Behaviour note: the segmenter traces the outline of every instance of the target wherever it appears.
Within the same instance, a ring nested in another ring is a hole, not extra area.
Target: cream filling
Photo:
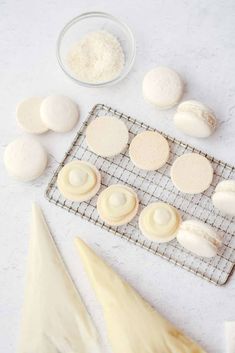
[[[150,234],[158,236],[169,236],[173,234],[176,230],[178,228],[179,222],[179,217],[177,213],[174,209],[174,208],[169,205],[161,203],[157,204],[155,204],[150,207],[146,209],[146,212],[143,217],[143,221],[145,230]]]
[[[96,185],[97,181],[97,177],[95,171],[88,165],[84,163],[80,162],[74,163],[73,162],[66,165],[61,171],[58,176],[59,180],[60,186],[64,191],[64,192],[68,193],[72,195],[82,195],[86,194],[92,190]]]
[[[115,221],[119,221],[123,219],[135,209],[136,205],[136,199],[135,194],[123,187],[119,186],[116,186],[111,188],[107,188],[103,193],[101,199],[100,204],[104,217],[111,220]]]

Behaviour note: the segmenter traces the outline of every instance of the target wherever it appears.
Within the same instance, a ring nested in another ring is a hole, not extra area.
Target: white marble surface
[[[234,78],[235,64],[235,46],[234,42],[235,24],[235,2],[231,0],[222,1],[216,0],[128,0],[124,2],[103,0],[45,0],[41,1],[21,0],[0,0],[0,79],[1,153],[11,140],[22,133],[15,123],[15,108],[18,101],[27,96],[55,93],[65,94],[73,98],[81,105],[81,121],[95,103],[103,102],[146,122],[176,137],[181,138],[219,158],[235,165],[235,82]],[[50,163],[45,175],[33,183],[23,184],[15,181],[7,176],[1,160],[0,173],[1,200],[0,205],[1,225],[0,248],[0,352],[11,353],[15,352],[23,294],[23,289],[29,229],[30,205],[33,200],[38,201],[42,207],[61,251],[101,332],[104,342],[105,338],[100,311],[87,282],[72,243],[74,236],[79,234],[148,300],[155,307],[186,332],[204,346],[208,353],[221,353],[225,351],[223,329],[223,320],[235,320],[235,276],[223,287],[217,287],[202,280],[189,273],[143,251],[48,203],[42,196],[55,164],[61,158],[76,131],[63,135],[50,132],[37,138],[46,146],[50,154]],[[69,20],[83,11],[98,10],[112,13],[129,24],[135,35],[137,42],[137,56],[133,70],[125,80],[112,88],[102,89],[88,89],[79,87],[64,76],[57,64],[55,54],[55,42],[60,29]],[[145,103],[141,94],[141,82],[144,74],[148,69],[160,64],[168,65],[178,70],[187,82],[187,91],[184,98],[199,99],[213,107],[218,116],[220,124],[214,136],[204,141],[183,137],[174,128],[172,122],[172,111],[159,112]]]

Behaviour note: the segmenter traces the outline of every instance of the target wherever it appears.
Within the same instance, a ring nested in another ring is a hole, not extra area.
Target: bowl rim
[[[130,71],[133,65],[136,55],[136,42],[133,34],[131,30],[127,24],[109,13],[97,11],[93,11],[89,12],[85,12],[73,18],[68,22],[64,26],[60,32],[56,44],[56,54],[57,60],[63,72],[72,80],[78,84],[82,86],[89,87],[100,87],[109,86],[114,84],[122,80]],[[122,70],[120,74],[115,78],[111,80],[98,83],[92,83],[81,81],[72,76],[68,71],[61,58],[60,51],[62,41],[64,36],[69,29],[75,24],[81,20],[91,17],[101,17],[106,18],[115,22],[121,26],[127,32],[130,37],[132,45],[132,49],[131,58],[129,64],[126,68],[126,70]]]

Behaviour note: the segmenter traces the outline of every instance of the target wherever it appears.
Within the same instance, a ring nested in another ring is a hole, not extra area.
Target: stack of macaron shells
[[[30,134],[41,134],[51,130],[58,132],[66,132],[72,129],[78,121],[79,115],[79,110],[77,104],[68,97],[60,95],[52,95],[45,98],[35,96],[26,99],[19,103],[16,110],[16,118],[19,125],[24,131]],[[40,142],[32,137],[22,136],[9,143],[5,150],[4,159],[5,167],[10,175],[21,181],[31,181],[42,175],[47,165],[47,152]]]
[[[57,132],[66,132],[71,130],[76,124],[78,120],[79,116],[79,110],[77,104],[69,98],[65,96],[61,95],[51,95],[45,98],[39,97],[31,97],[26,99],[18,104],[16,113],[17,117],[17,121],[21,128],[25,131],[29,133],[36,134],[40,134],[50,130]]]
[[[178,73],[173,69],[163,66],[159,66],[147,72],[143,80],[142,88],[144,99],[159,109],[169,109],[178,104],[182,97],[184,92],[184,82]],[[217,121],[215,114],[211,108],[204,104],[196,100],[187,100],[178,105],[177,110],[174,116],[174,121],[175,127],[185,134],[197,138],[205,138],[210,136],[216,129]]]

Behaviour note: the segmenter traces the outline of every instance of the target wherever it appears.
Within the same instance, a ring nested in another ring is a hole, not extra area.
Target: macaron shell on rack
[[[222,244],[222,241],[220,237],[213,228],[206,224],[197,220],[185,220],[180,226],[177,233],[177,239],[180,244],[188,250],[194,253],[199,256],[206,257],[210,258],[216,256],[218,251]]]
[[[86,142],[90,150],[100,156],[105,157],[112,157],[122,152],[126,148],[129,139],[129,135],[128,130],[126,126],[123,122],[116,118],[111,116],[102,116],[104,117],[99,117],[91,122],[88,126],[86,130]]]
[[[66,198],[70,200],[79,202],[86,201],[90,199],[95,196],[99,189],[101,185],[101,176],[99,172],[95,166],[87,162],[83,161],[76,160],[66,164],[60,171],[58,175],[57,181],[57,185],[62,195]]]
[[[213,169],[211,164],[208,159],[201,155],[197,153],[188,153],[180,156],[174,161],[170,171],[171,177],[172,182],[178,190],[179,189],[182,193],[193,194],[198,194],[208,189],[212,182],[213,176]]]
[[[212,196],[212,201],[215,207],[222,212],[229,215],[234,216],[235,216],[235,180],[226,180],[219,182],[215,189],[215,193]]]
[[[133,138],[130,144],[129,151],[129,155],[132,162],[136,167],[145,170],[153,171],[158,169],[162,167],[168,161],[170,151],[168,142],[161,134],[155,131],[144,131]]]

